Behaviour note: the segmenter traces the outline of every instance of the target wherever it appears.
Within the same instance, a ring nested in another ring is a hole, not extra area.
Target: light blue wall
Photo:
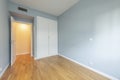
[[[8,20],[8,13],[7,0],[0,0],[0,67],[4,69],[9,63],[9,33]],[[1,70],[0,74],[1,76],[1,72],[2,72]]]
[[[21,14],[23,14],[34,17],[39,16],[45,17],[50,19],[57,20],[57,17],[43,12],[32,9],[25,6],[19,5],[14,3],[10,1],[9,2],[9,11],[14,12]],[[18,7],[23,7],[28,9],[28,10],[27,14],[26,12],[19,11],[18,8]]]
[[[112,76],[116,77],[120,79],[120,0],[80,0],[80,2],[76,5],[63,14],[64,15],[59,16],[58,20],[59,42],[59,53],[63,55],[73,59],[88,66]]]

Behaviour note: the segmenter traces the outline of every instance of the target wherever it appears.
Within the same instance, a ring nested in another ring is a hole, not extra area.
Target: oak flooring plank
[[[54,56],[46,58],[41,59],[36,61],[31,57],[29,56],[31,55],[20,55],[22,56],[17,56],[17,58],[15,64],[13,64],[13,66],[8,68],[5,73],[2,77],[1,80],[111,80],[107,78],[83,67],[62,57],[60,56]]]

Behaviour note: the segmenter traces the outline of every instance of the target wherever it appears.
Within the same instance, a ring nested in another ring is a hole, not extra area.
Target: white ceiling
[[[19,4],[23,4],[21,5],[26,6],[34,9],[48,13],[53,15],[58,16],[60,15],[70,8],[80,0],[10,0],[13,2]]]

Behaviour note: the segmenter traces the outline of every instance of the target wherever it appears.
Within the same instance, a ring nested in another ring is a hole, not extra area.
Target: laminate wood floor
[[[111,79],[107,79],[107,78],[100,75],[85,68],[79,65],[64,58],[60,56],[54,56],[42,59],[35,61],[32,57],[31,59],[30,55],[23,55],[21,56],[17,56],[17,58],[15,64],[13,64],[13,66],[8,68],[5,73],[2,77],[1,80],[109,80]]]

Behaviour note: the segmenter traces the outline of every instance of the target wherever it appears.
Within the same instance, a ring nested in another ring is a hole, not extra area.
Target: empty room
[[[0,58],[0,80],[120,80],[120,0],[0,0]]]

